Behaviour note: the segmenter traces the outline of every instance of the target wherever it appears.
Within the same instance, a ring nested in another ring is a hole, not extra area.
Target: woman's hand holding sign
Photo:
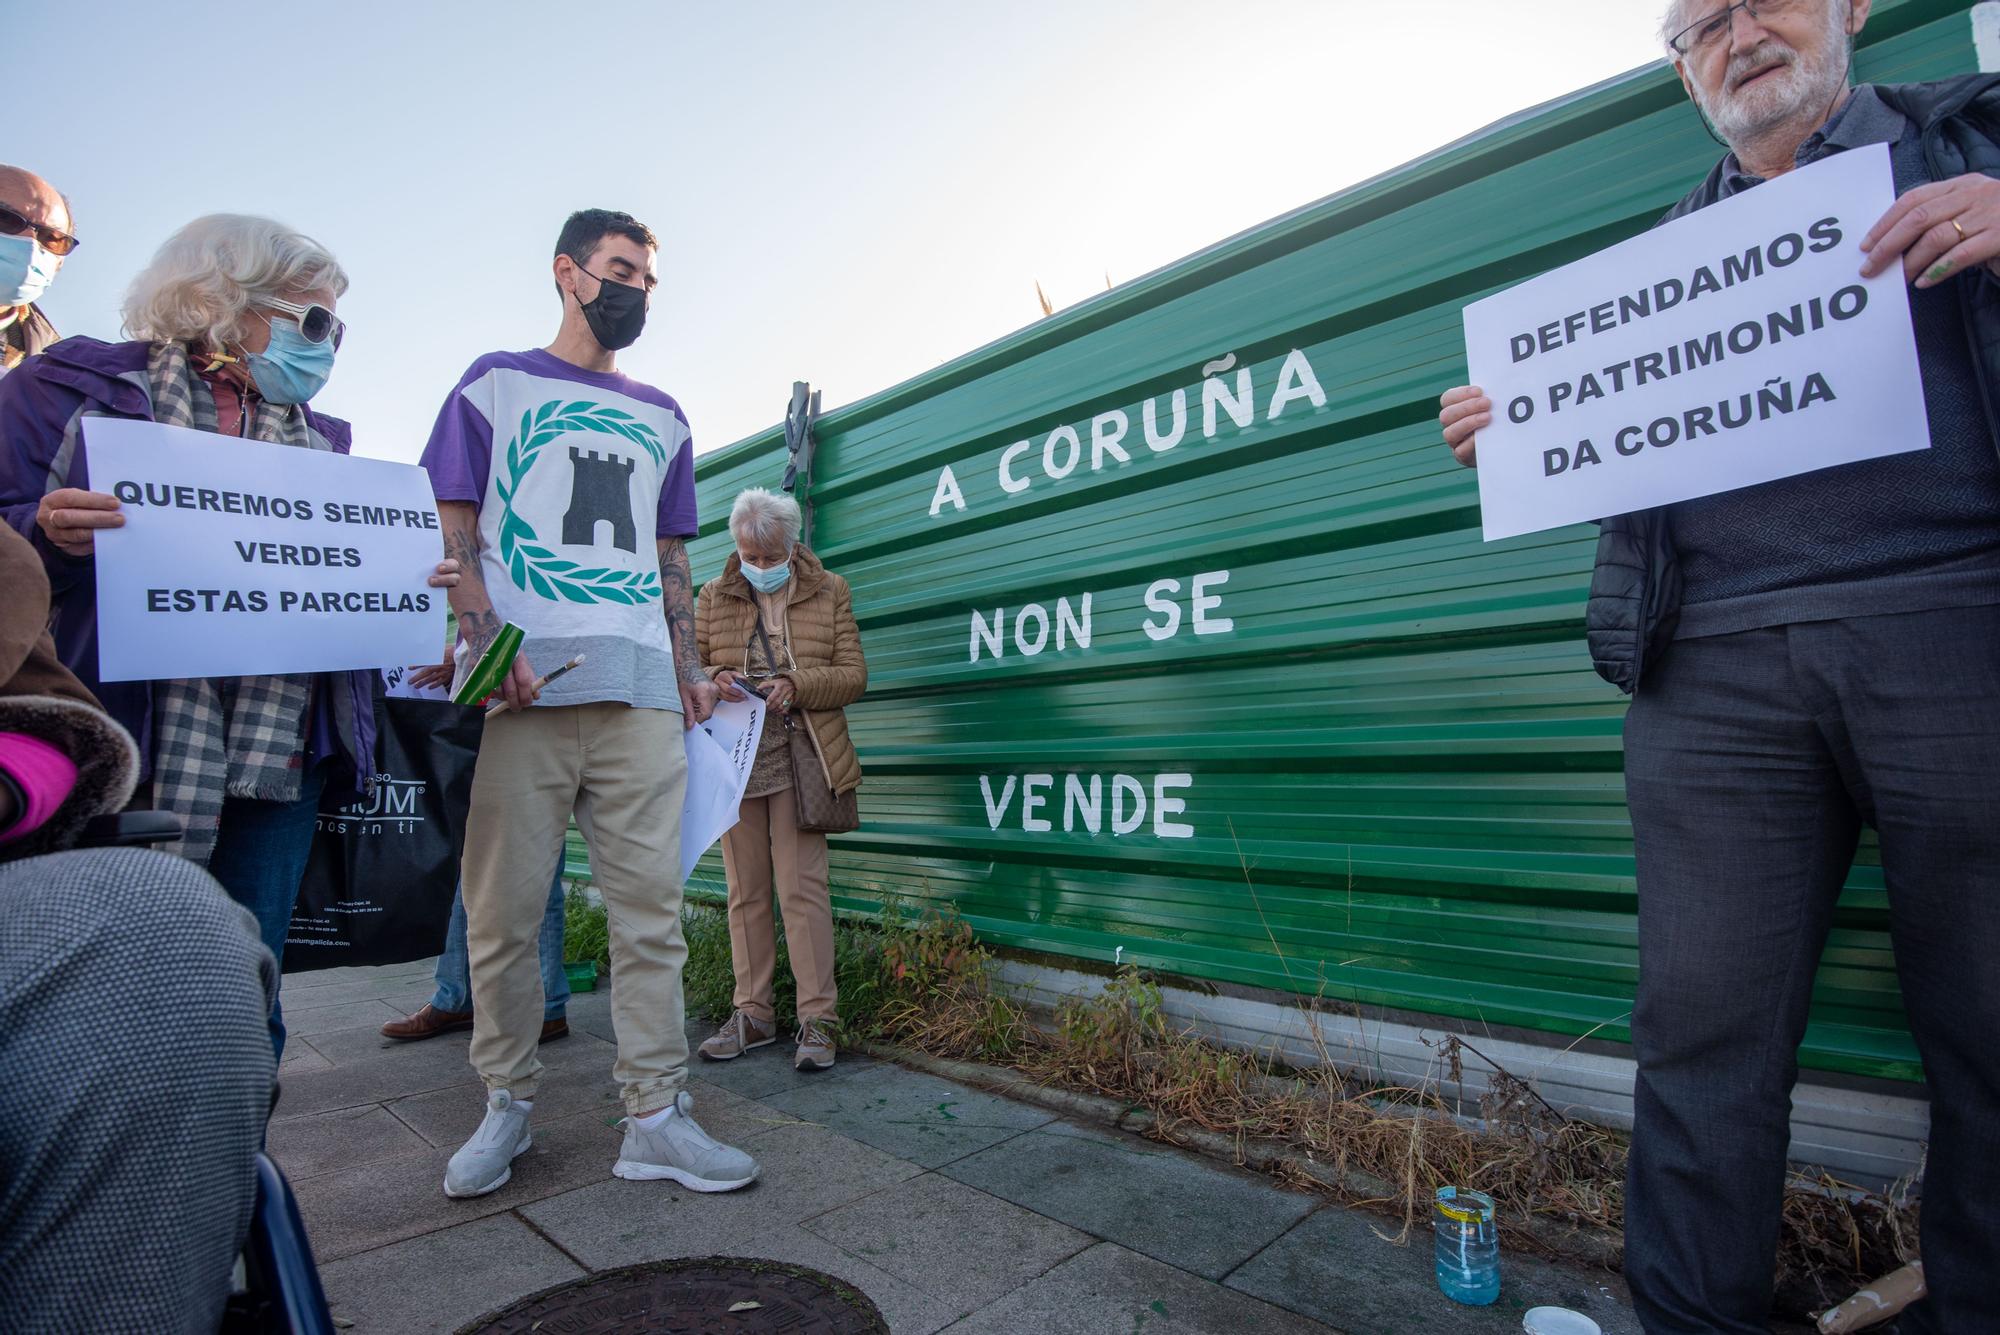
[[[55,489],[41,498],[35,520],[52,546],[72,557],[87,557],[93,555],[95,532],[101,529],[121,527],[125,522],[118,500],[112,495],[76,488]]]
[[[1924,185],[1903,194],[1861,241],[1866,255],[1862,275],[1872,278],[1900,258],[1907,279],[1920,289],[1932,287],[1973,266],[1982,264],[1995,271],[1995,259],[2000,256],[2000,181],[1975,173]]]
[[[1459,386],[1446,391],[1440,398],[1442,409],[1439,415],[1445,441],[1460,464],[1469,467],[1477,467],[1475,433],[1492,423],[1492,402],[1478,386]]]

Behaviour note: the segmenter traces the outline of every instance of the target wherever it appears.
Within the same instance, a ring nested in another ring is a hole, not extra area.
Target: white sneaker
[[[511,1179],[511,1161],[530,1148],[529,1111],[519,1106],[507,1091],[499,1090],[490,1093],[485,1117],[475,1134],[450,1158],[442,1189],[449,1198],[471,1198],[491,1193]]]
[[[627,1117],[621,1154],[613,1169],[616,1177],[632,1180],[671,1180],[698,1192],[726,1192],[749,1185],[758,1176],[758,1164],[746,1153],[713,1140],[692,1118],[693,1098],[683,1089],[663,1120],[651,1128],[642,1127],[635,1118]]]

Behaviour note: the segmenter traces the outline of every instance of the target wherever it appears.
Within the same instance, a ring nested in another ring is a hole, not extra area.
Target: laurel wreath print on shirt
[[[658,574],[585,566],[561,557],[539,542],[534,528],[515,511],[514,498],[542,448],[569,432],[585,431],[615,435],[644,448],[658,466],[665,467],[666,455],[656,430],[622,410],[589,402],[552,400],[524,414],[506,453],[506,479],[496,488],[503,507],[499,532],[498,552],[516,586],[548,599],[585,603],[605,602],[634,605],[658,600],[661,595]]]

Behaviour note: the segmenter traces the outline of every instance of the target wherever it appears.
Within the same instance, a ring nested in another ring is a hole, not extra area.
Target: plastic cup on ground
[[[1493,1199],[1484,1193],[1447,1186],[1436,1190],[1433,1213],[1435,1277],[1443,1294],[1464,1305],[1489,1305],[1497,1299],[1500,1289],[1499,1256]]]

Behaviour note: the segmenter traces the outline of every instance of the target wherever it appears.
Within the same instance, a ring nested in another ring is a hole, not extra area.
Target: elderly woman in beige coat
[[[745,686],[764,694],[769,711],[737,824],[723,838],[735,983],[733,1013],[699,1051],[708,1060],[728,1060],[775,1041],[773,890],[779,901],[797,994],[798,1043],[794,1065],[804,1071],[833,1066],[836,995],[826,835],[799,830],[783,714],[806,726],[831,791],[840,795],[860,786],[861,772],[842,709],[866,690],[866,670],[846,580],[826,570],[800,541],[801,511],[792,498],[750,488],[736,498],[729,523],[737,550],[700,592],[695,625],[700,658],[726,699],[742,699]]]

